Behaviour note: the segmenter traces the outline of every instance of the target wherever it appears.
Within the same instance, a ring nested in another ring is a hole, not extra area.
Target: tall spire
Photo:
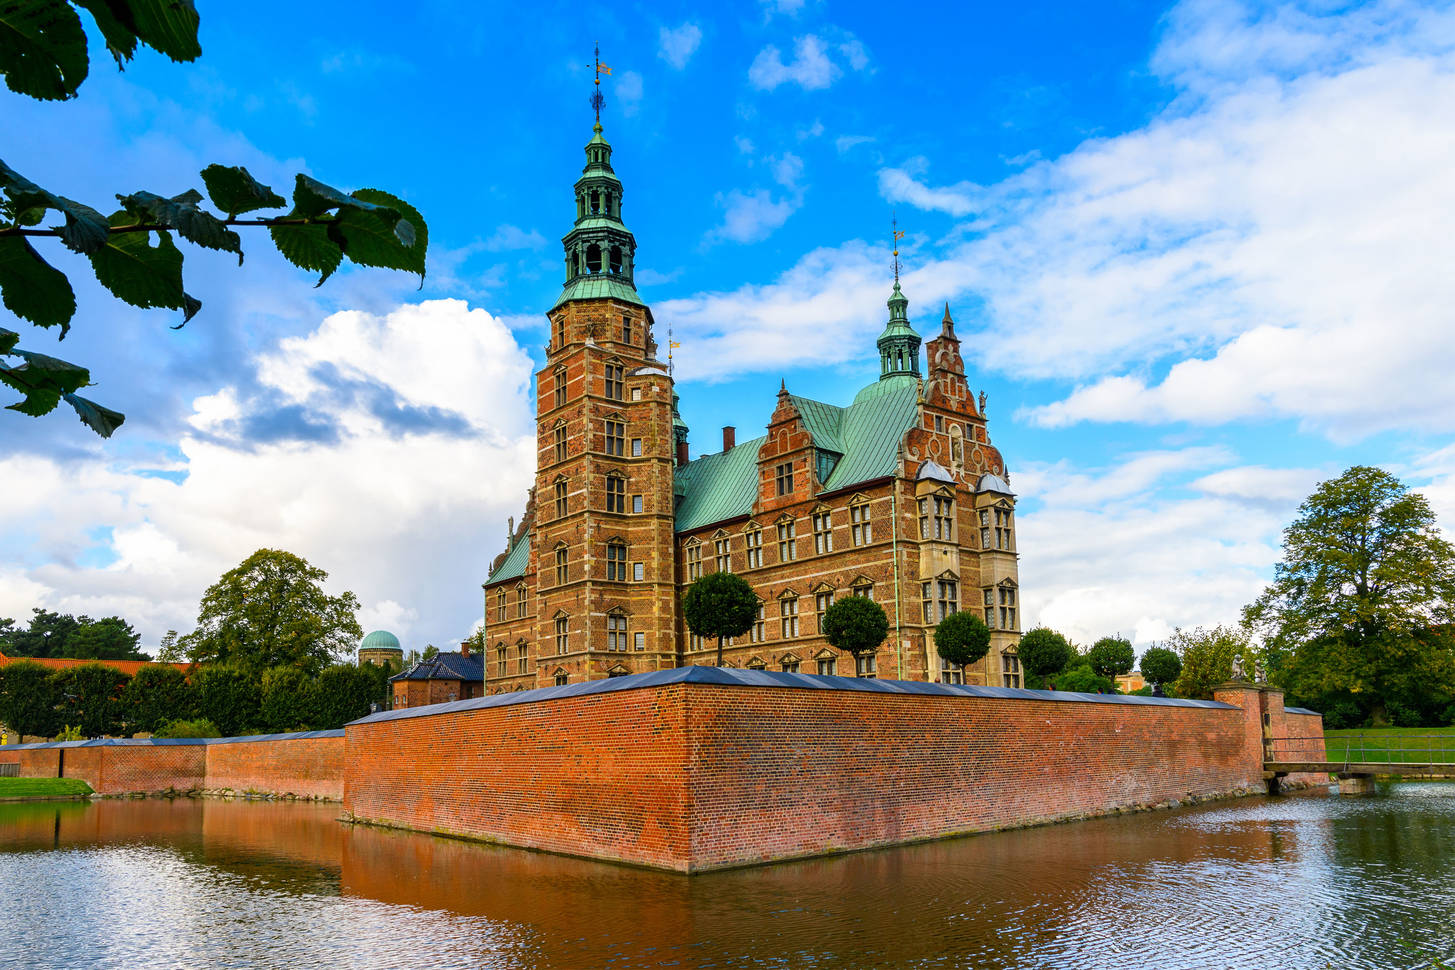
[[[594,87],[590,101],[595,113],[595,131],[600,132],[600,112],[606,101],[600,90],[601,77],[603,73],[610,76],[611,68],[599,60],[599,41],[594,48]]]
[[[902,294],[899,277],[900,266],[898,244],[905,234],[897,228],[897,217],[892,220],[892,242],[894,277],[893,289],[887,304],[891,317],[876,343],[881,357],[881,380],[898,376],[919,376],[919,351],[921,340],[908,320],[907,313],[908,299]]]

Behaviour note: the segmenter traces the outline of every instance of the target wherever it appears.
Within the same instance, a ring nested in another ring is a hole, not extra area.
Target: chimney
[[[723,450],[725,453],[735,447],[735,426],[724,426],[722,430]]]
[[[467,640],[462,642],[460,652],[463,658],[468,658],[470,655],[470,642]]]
[[[688,442],[685,440],[679,440],[676,444],[676,463],[678,467],[684,466],[689,462]]]

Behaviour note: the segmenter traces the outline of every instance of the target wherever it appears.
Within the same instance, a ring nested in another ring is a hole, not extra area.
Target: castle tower
[[[586,148],[586,164],[574,187],[576,220],[563,239],[566,283],[548,315],[551,334],[545,366],[537,373],[538,455],[530,554],[536,575],[533,673],[537,684],[566,683],[674,666],[673,512],[674,423],[672,378],[656,357],[652,314],[634,288],[635,239],[622,220],[623,187],[611,165],[611,150],[598,119]]]
[[[890,313],[890,317],[885,329],[878,338],[877,343],[881,359],[881,380],[897,376],[919,376],[919,351],[921,339],[910,323],[907,316],[908,299],[902,293],[897,273],[892,293],[887,303]]]

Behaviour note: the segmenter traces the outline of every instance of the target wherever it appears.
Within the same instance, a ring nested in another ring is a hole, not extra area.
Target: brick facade
[[[636,243],[620,222],[620,187],[609,167],[610,149],[598,131],[587,149],[587,171],[577,183],[577,225],[566,238],[567,287],[548,315],[550,334],[545,365],[536,375],[538,469],[524,512],[484,585],[486,690],[492,694],[716,661],[716,644],[698,643],[685,626],[679,602],[693,578],[724,566],[747,579],[763,602],[763,623],[724,651],[727,666],[958,682],[963,672],[943,669],[931,638],[945,606],[982,615],[993,630],[991,652],[963,674],[968,683],[1020,686],[1015,648],[1021,628],[1013,502],[1003,457],[989,441],[983,393],[978,404],[965,378],[964,361],[947,306],[939,335],[923,347],[928,377],[920,378],[920,346],[897,281],[889,304],[892,324],[880,341],[882,388],[897,388],[910,413],[896,412],[882,472],[837,486],[829,484],[830,450],[861,447],[823,440],[802,408],[843,411],[780,392],[763,438],[737,446],[734,428],[724,428],[723,454],[749,448],[758,493],[748,509],[686,526],[679,517],[688,432],[676,414],[673,379],[656,356],[652,312],[636,295],[629,276]],[[838,654],[819,633],[820,606],[856,592],[874,597],[889,615],[891,634],[870,662]],[[582,263],[591,233],[626,249],[627,262],[616,276]],[[865,411],[888,406],[870,385]],[[586,191],[608,191],[604,214]],[[749,538],[761,539],[750,564]]]
[[[1262,693],[1251,685],[1225,689],[1219,696],[1240,705],[986,692],[946,686],[908,695],[838,688],[706,682],[709,677],[744,679],[747,675],[707,671],[658,685],[524,699],[488,698],[473,709],[411,716],[379,715],[348,727],[345,810],[355,820],[682,871],[692,871],[891,844],[1166,804],[1177,800],[1262,790]],[[1321,724],[1307,723],[1312,743],[1321,743]]]

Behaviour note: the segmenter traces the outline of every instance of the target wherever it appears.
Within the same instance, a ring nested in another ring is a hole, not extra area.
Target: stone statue
[[[1261,685],[1267,685],[1266,671],[1262,661],[1254,661],[1254,670],[1255,682]]]
[[[987,394],[984,390],[980,390],[978,398],[980,415],[984,417],[986,413]]]
[[[1231,674],[1231,680],[1235,682],[1246,682],[1247,676],[1241,655],[1235,655],[1232,661]]]

